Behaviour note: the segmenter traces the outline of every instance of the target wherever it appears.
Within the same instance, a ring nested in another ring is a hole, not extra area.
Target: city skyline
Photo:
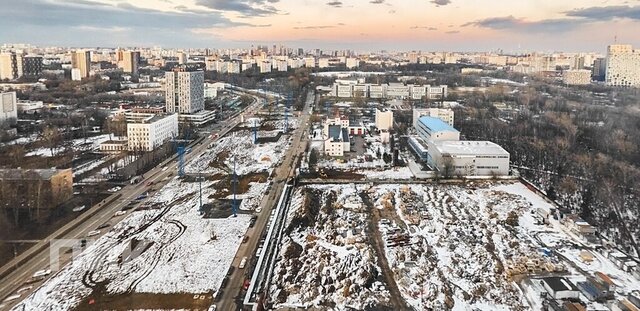
[[[604,52],[607,45],[616,42],[640,45],[640,39],[634,32],[640,25],[640,1],[520,1],[516,3],[505,1],[478,3],[468,0],[426,0],[418,2],[383,0],[302,1],[286,0],[247,0],[241,1],[209,0],[8,0],[0,14],[0,35],[6,43],[23,43],[80,47],[97,46],[136,46],[246,48],[253,44],[283,44],[293,47],[335,49],[353,49],[359,51],[381,50],[432,50],[485,51],[502,49],[506,52],[547,51],[585,51]]]

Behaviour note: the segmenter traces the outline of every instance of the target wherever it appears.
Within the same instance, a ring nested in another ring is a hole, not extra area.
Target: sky
[[[247,48],[254,44],[283,44],[291,48],[351,49],[361,52],[381,50],[398,51],[493,51],[500,49],[506,52],[555,51],[578,52],[604,52],[607,45],[617,42],[640,46],[640,0],[0,0],[0,43],[27,43],[42,46],[92,47],[144,47],[159,46],[169,48]]]

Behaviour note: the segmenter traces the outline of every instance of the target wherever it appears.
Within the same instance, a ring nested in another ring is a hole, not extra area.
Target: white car
[[[238,267],[239,269],[243,269],[246,265],[247,259],[246,255],[245,257],[243,257]]]
[[[216,311],[216,307],[217,309],[216,305],[211,305],[208,310],[209,311]]]
[[[116,216],[121,216],[126,214],[126,211],[118,211],[113,215]]]
[[[49,276],[47,275],[51,274],[51,270],[49,269],[44,269],[46,270],[41,270],[34,273],[32,277],[35,278]]]
[[[259,208],[256,208],[255,212],[258,213],[260,213],[262,211],[262,207],[257,207]]]
[[[98,230],[95,230],[88,232],[87,236],[89,237],[99,235],[100,233],[100,231]]]
[[[162,171],[166,171],[168,168],[169,167],[165,166],[162,168]]]
[[[116,186],[116,187],[111,188],[107,190],[108,192],[113,193],[117,192],[117,191],[121,190],[121,187],[120,186]]]

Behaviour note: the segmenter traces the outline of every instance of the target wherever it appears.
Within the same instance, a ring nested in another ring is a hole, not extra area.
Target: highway
[[[89,244],[91,240],[99,238],[105,232],[111,228],[104,228],[100,235],[88,238],[87,234],[106,222],[110,223],[111,227],[121,220],[127,215],[115,217],[116,212],[121,210],[133,200],[151,189],[145,185],[152,181],[154,185],[150,188],[161,189],[171,178],[177,174],[177,160],[169,159],[144,174],[144,179],[137,184],[125,186],[117,193],[120,197],[110,204],[104,205],[100,204],[92,207],[84,213],[96,213],[80,223],[70,223],[39,242],[47,244],[43,249],[28,255],[28,260],[14,269],[16,265],[13,261],[1,268],[13,270],[0,281],[0,302],[13,294],[19,289],[25,287],[24,283],[37,271],[49,268],[50,258],[50,242],[57,239],[86,239]],[[200,143],[191,147],[191,152],[184,155],[186,164],[191,159],[198,157],[206,151],[209,144],[223,136],[234,127],[239,124],[240,117],[237,115],[232,118],[213,126],[214,130],[220,130],[218,137],[212,138],[208,136]],[[32,284],[33,289],[21,291],[21,298],[6,304],[0,310],[9,309],[27,296],[41,285],[43,281]],[[243,112],[247,114],[254,114],[260,107],[260,100],[256,98],[253,104],[247,107]],[[71,254],[63,254],[60,258],[60,267],[70,262]],[[65,234],[60,234],[66,226],[74,227]],[[163,170],[166,165],[167,169]]]
[[[277,202],[281,195],[287,180],[291,177],[295,176],[295,172],[298,156],[305,151],[310,107],[315,99],[312,91],[307,94],[307,99],[299,120],[298,128],[292,133],[293,141],[286,153],[281,165],[276,168],[273,180],[273,185],[270,192],[262,202],[261,206],[262,210],[259,214],[255,226],[246,233],[249,238],[246,243],[241,244],[231,265],[236,267],[230,276],[228,284],[222,289],[223,293],[217,304],[217,310],[236,310],[242,308],[241,301],[244,297],[240,296],[245,279],[250,278],[250,276],[245,276],[245,272],[250,268],[250,264],[244,269],[239,269],[238,267],[243,257],[247,257],[247,262],[251,262],[261,238],[265,231],[271,211],[276,206]]]

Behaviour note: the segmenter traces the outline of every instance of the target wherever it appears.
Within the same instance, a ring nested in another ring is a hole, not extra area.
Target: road
[[[49,244],[52,240],[61,239],[85,239],[89,240],[99,238],[102,234],[88,238],[86,234],[108,221],[112,226],[127,216],[114,217],[114,213],[121,210],[133,200],[150,189],[145,185],[150,182],[154,183],[153,189],[159,189],[166,184],[177,171],[177,160],[168,160],[144,174],[144,180],[137,184],[125,186],[117,193],[122,196],[109,205],[95,206],[86,212],[90,212],[94,209],[100,209],[95,214],[77,225],[71,231],[61,236],[58,231],[41,241],[48,245],[42,250],[35,253],[24,263],[16,268],[0,281],[0,302],[11,295],[24,286],[24,282],[28,280],[37,271],[49,268],[50,258],[50,251]],[[198,157],[206,151],[209,144],[225,134],[239,123],[239,115],[229,120],[213,127],[220,130],[218,138],[213,139],[207,136],[202,143],[192,146],[191,152],[185,155],[185,163],[194,158]],[[259,108],[260,101],[256,100],[253,104],[246,108],[245,113],[250,114],[255,113]],[[42,284],[42,281],[32,284],[34,288],[21,292],[21,298],[26,297],[33,291]],[[61,267],[70,261],[70,255],[61,255],[60,260]],[[19,302],[22,299],[9,303],[5,303],[4,309],[0,306],[0,310],[4,310]],[[109,229],[103,229],[103,233]],[[168,168],[163,170],[164,165]]]
[[[269,216],[281,195],[285,185],[289,177],[295,176],[295,172],[297,156],[305,151],[306,147],[307,137],[306,132],[308,128],[307,123],[309,119],[309,112],[311,105],[315,99],[314,94],[310,91],[307,95],[307,101],[300,116],[298,128],[292,133],[293,141],[286,153],[281,165],[276,168],[272,188],[267,197],[263,200],[261,205],[262,211],[258,214],[258,218],[254,227],[248,230],[247,235],[249,238],[247,242],[240,245],[232,264],[236,268],[230,277],[227,285],[223,290],[222,296],[217,304],[217,310],[236,310],[242,307],[235,301],[239,301],[245,297],[239,297],[245,279],[251,276],[244,276],[249,267],[245,269],[239,269],[238,266],[243,257],[247,257],[250,263],[253,258],[259,242],[265,231]]]

